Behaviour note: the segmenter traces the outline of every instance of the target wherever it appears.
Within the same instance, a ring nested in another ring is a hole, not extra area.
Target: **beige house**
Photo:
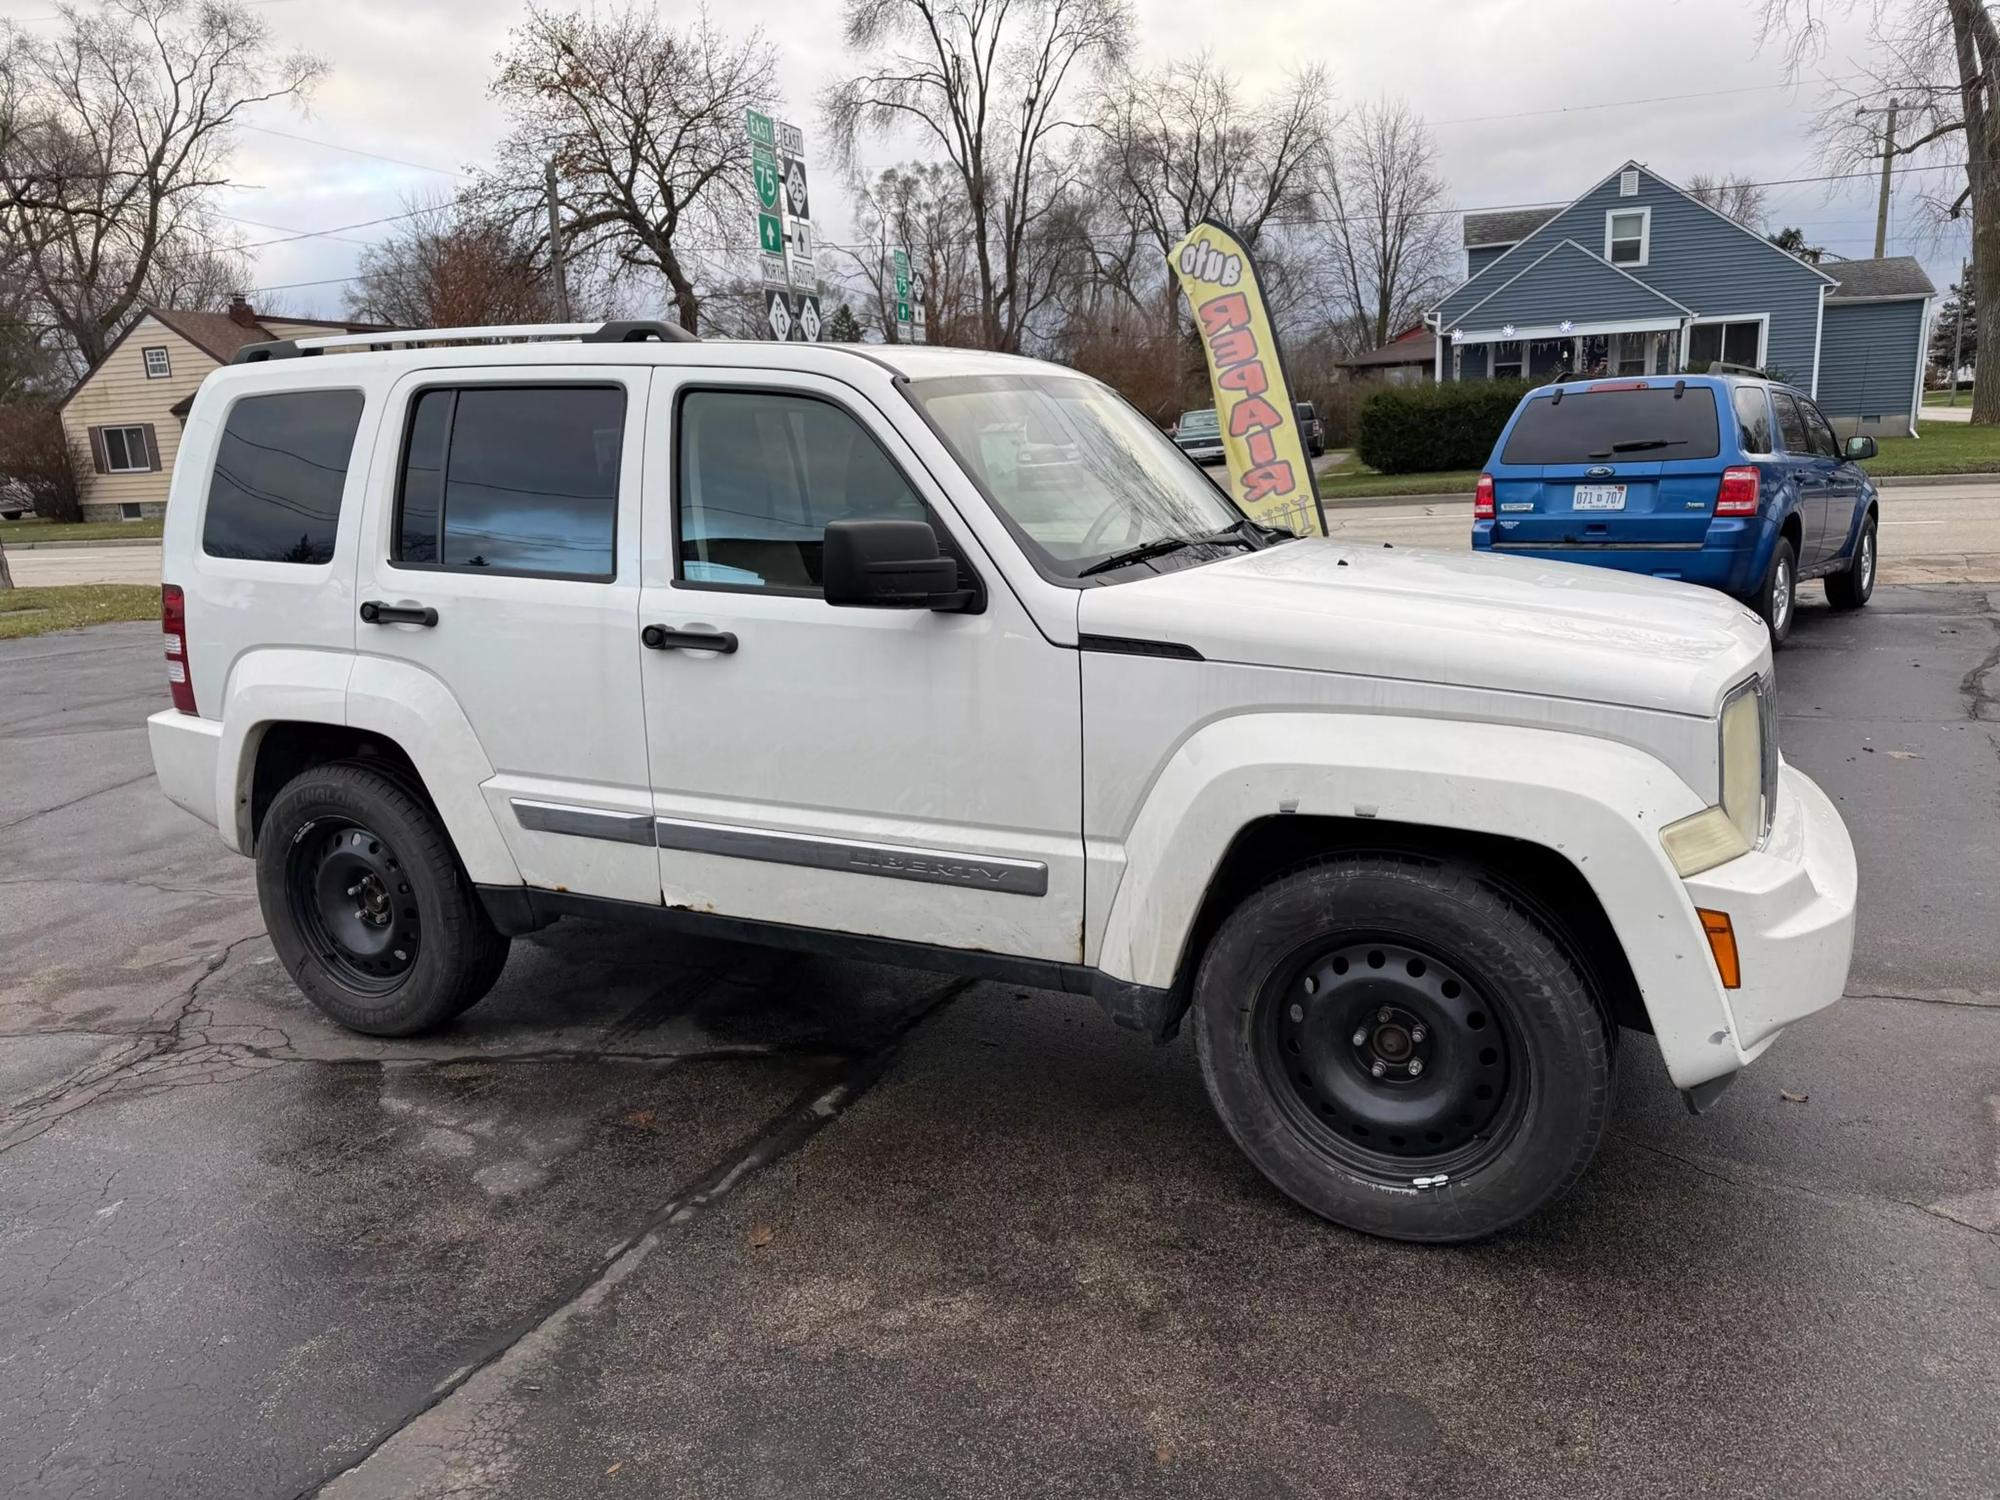
[[[90,469],[84,476],[83,513],[85,520],[134,520],[162,515],[183,422],[202,379],[248,343],[380,330],[381,325],[259,315],[239,296],[225,313],[147,308],[60,405],[62,422],[79,454],[88,452]]]

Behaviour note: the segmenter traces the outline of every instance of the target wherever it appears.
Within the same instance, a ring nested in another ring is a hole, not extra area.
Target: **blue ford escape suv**
[[[1539,388],[1524,397],[1501,434],[1475,495],[1474,548],[1610,567],[1705,585],[1741,598],[1765,618],[1775,645],[1790,633],[1798,582],[1822,577],[1835,608],[1859,608],[1872,594],[1877,562],[1878,492],[1855,461],[1876,454],[1872,437],[1839,440],[1824,415],[1806,394],[1762,378],[1713,374],[1576,381]]]

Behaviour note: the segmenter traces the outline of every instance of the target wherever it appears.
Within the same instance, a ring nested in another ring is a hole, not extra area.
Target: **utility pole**
[[[1969,284],[1970,268],[1968,260],[1962,262],[1961,279],[1957,289],[1954,349],[1951,368],[1949,372],[1950,387],[1947,405],[1955,407],[1959,381],[1958,372],[1962,364],[1964,337],[1965,303]]]
[[[1857,117],[1879,112],[1885,115],[1882,150],[1882,162],[1875,233],[1874,254],[1877,260],[1885,256],[1892,183],[1892,164],[1895,151],[1896,128],[1899,100],[1892,97],[1881,111],[1862,106],[1855,111]]]
[[[569,322],[572,318],[561,239],[557,167],[552,158],[547,164],[545,174],[550,252],[550,265],[556,300],[558,321]]]

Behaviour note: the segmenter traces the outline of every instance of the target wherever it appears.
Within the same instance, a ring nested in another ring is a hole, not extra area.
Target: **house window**
[[[1649,261],[1650,208],[1610,210],[1606,216],[1606,241],[1605,258],[1617,266],[1645,266]]]
[[[1525,342],[1517,340],[1490,344],[1489,373],[1493,379],[1518,379],[1526,376]]]
[[[111,473],[133,473],[150,471],[151,465],[145,429],[140,426],[106,427],[100,430],[105,462],[105,471]]]
[[[122,502],[120,508],[122,521],[135,521],[143,518],[142,507],[139,502]]]
[[[1749,368],[1761,368],[1763,325],[1761,318],[1692,324],[1689,333],[1688,368],[1698,371],[1719,361]]]
[[[169,351],[164,347],[148,347],[143,350],[145,375],[147,379],[157,379],[170,378],[171,374]]]

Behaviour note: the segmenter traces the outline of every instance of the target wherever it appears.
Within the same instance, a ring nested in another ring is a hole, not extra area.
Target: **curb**
[[[1472,491],[1458,491],[1429,494],[1395,494],[1376,496],[1347,496],[1322,501],[1323,508],[1330,514],[1349,507],[1392,508],[1397,507],[1418,507],[1440,504],[1468,504],[1475,498]]]
[[[160,547],[163,539],[159,537],[137,537],[133,538],[106,538],[93,540],[9,541],[4,544],[9,552],[39,550]]]
[[[1889,487],[1936,487],[1956,485],[2000,485],[2000,473],[1964,473],[1960,474],[1936,474],[1871,477],[1878,488]]]

